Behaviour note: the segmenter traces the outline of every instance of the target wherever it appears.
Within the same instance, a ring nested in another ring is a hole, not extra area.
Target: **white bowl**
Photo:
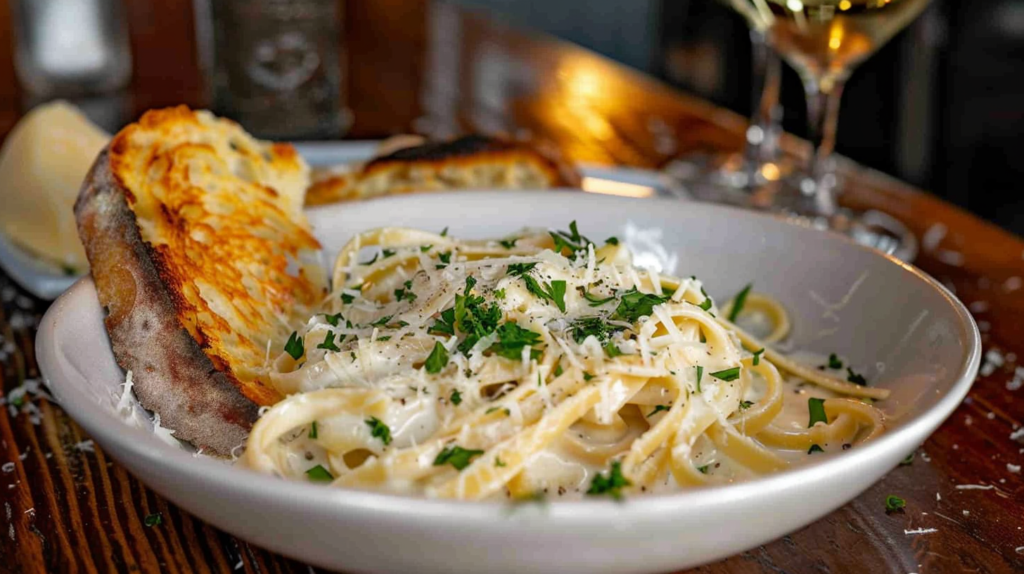
[[[438,230],[448,226],[455,237],[497,237],[529,225],[563,228],[576,219],[582,232],[599,241],[612,234],[641,243],[650,230],[661,230],[660,240],[677,259],[675,272],[698,275],[721,301],[752,280],[757,290],[777,295],[793,314],[792,347],[822,353],[839,352],[864,367],[871,383],[893,389],[892,397],[878,404],[893,425],[879,440],[783,473],[743,483],[616,502],[599,499],[511,508],[507,505],[426,500],[292,483],[200,458],[161,442],[148,430],[130,427],[115,412],[124,376],[113,360],[92,282],[85,278],[58,300],[44,317],[36,344],[41,369],[55,397],[106,451],[161,495],[213,525],[271,550],[321,566],[355,572],[654,572],[686,567],[723,558],[791,532],[829,513],[864,491],[926,439],[965,397],[976,374],[980,356],[979,333],[966,309],[942,286],[918,270],[833,234],[791,225],[763,215],[716,206],[660,200],[633,200],[577,193],[465,192],[439,195],[415,195],[316,209],[309,213],[327,252],[332,254],[354,233],[377,226],[396,225]]]

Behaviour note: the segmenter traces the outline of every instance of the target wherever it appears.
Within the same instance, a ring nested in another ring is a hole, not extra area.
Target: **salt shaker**
[[[14,23],[16,75],[25,90],[33,100],[43,100],[57,97],[69,98],[110,93],[125,87],[130,81],[132,63],[125,12],[122,0],[10,0]]]

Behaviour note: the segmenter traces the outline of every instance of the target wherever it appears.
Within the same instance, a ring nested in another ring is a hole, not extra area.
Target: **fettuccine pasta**
[[[250,468],[284,477],[326,482],[334,486],[470,500],[596,495],[620,496],[716,484],[782,471],[805,458],[850,448],[884,432],[884,416],[870,403],[888,396],[885,389],[866,386],[862,378],[837,376],[835,355],[826,366],[809,367],[765,346],[786,338],[790,322],[784,307],[764,294],[747,293],[719,309],[696,278],[676,278],[633,266],[629,251],[613,237],[600,246],[578,233],[574,222],[568,232],[527,231],[504,240],[474,241],[409,229],[387,228],[359,234],[339,254],[333,272],[334,294],[267,366],[274,387],[288,397],[262,414],[250,435],[243,458]],[[771,324],[763,340],[725,319],[756,315]]]

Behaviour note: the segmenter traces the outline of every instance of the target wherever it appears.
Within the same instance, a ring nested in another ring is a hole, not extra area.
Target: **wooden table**
[[[985,351],[995,351],[1006,362],[978,379],[968,399],[921,449],[911,465],[897,468],[853,502],[812,525],[782,539],[695,571],[747,573],[762,572],[1024,572],[1024,490],[1018,468],[1024,461],[1024,439],[1009,438],[1024,421],[1024,390],[1014,390],[1015,354],[1024,362],[1024,242],[942,201],[886,177],[851,165],[845,203],[882,209],[908,222],[917,234],[928,238],[917,264],[952,289],[970,307],[981,327]],[[574,159],[637,166],[660,166],[674,155],[698,149],[733,150],[740,146],[744,125],[742,119],[570,45],[510,30],[484,17],[442,4],[390,0],[347,3],[349,104],[356,117],[351,137],[377,137],[416,129],[440,135],[470,130],[523,132],[554,141]],[[0,572],[127,571],[164,572],[307,572],[307,566],[252,546],[191,517],[153,493],[97,448],[89,449],[86,435],[57,404],[30,396],[30,406],[14,415],[0,408],[0,463],[8,463],[0,473]],[[131,92],[136,110],[179,103],[204,104],[192,38],[191,1],[131,1],[129,5],[136,70]],[[0,273],[0,373],[5,393],[39,375],[33,349],[35,326],[48,304],[27,296]],[[0,129],[5,133],[20,115],[9,51],[0,55]],[[889,493],[907,499],[906,514],[885,515],[883,502]],[[0,32],[10,35],[5,3],[0,3]],[[145,516],[160,512],[163,524],[147,527]],[[957,489],[968,484],[985,485],[987,489]]]

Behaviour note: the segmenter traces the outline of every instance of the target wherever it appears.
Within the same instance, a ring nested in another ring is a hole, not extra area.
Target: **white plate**
[[[970,388],[979,364],[980,338],[969,313],[947,290],[919,271],[836,235],[791,225],[768,216],[716,206],[661,200],[640,201],[575,193],[501,193],[414,195],[315,209],[310,213],[320,240],[333,253],[354,233],[381,225],[402,225],[436,230],[448,226],[456,237],[495,237],[527,225],[563,228],[573,218],[590,237],[627,236],[627,227],[660,230],[661,240],[676,258],[677,273],[699,275],[721,300],[753,279],[757,289],[777,296],[793,312],[793,346],[821,353],[841,352],[857,365],[876,365],[865,372],[870,380],[893,390],[892,398],[878,404],[891,420],[891,429],[876,441],[835,455],[817,457],[814,464],[749,482],[654,497],[634,497],[622,503],[610,501],[554,502],[511,510],[507,505],[426,500],[287,482],[194,456],[161,442],[149,431],[129,427],[117,416],[115,406],[124,376],[113,361],[92,282],[84,279],[60,298],[45,316],[36,342],[40,365],[54,396],[103,448],[149,486],[189,512],[225,530],[264,547],[320,566],[355,572],[658,572],[710,562],[772,540],[818,519],[863,492],[926,439],[956,407]]]
[[[654,170],[599,166],[582,163],[578,168],[584,177],[584,188],[597,193],[638,197],[671,196],[683,199],[688,197],[685,191],[668,177]],[[0,233],[0,267],[22,287],[37,297],[48,300],[54,299],[74,283],[81,276],[65,274],[60,268],[43,261],[19,247]],[[380,141],[362,140],[355,141],[294,142],[295,148],[311,166],[321,167],[366,161],[374,156],[379,146]]]
[[[76,281],[80,276],[68,274],[56,266],[29,253],[0,233],[0,267],[18,284],[32,294],[42,299],[52,300],[62,293]]]

